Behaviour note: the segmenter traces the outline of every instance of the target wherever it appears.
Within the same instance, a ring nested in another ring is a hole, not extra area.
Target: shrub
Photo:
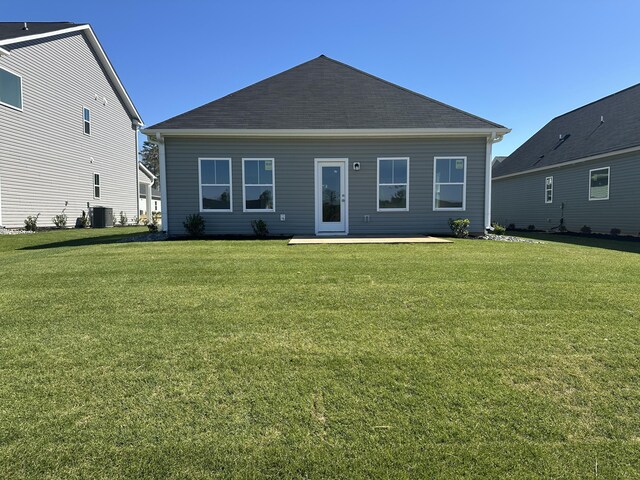
[[[138,215],[134,217],[133,220],[134,225],[139,226],[141,222],[141,217]]]
[[[257,219],[259,220],[255,220],[251,221],[251,226],[257,238],[265,238],[269,232],[267,226],[266,222],[265,222],[261,219]]]
[[[585,226],[581,227],[580,232],[584,234],[591,234],[592,232],[592,230],[590,226],[584,225]]]
[[[492,222],[493,234],[500,236],[505,234],[506,230],[507,229],[503,226],[499,224],[494,222],[493,224]]]
[[[186,217],[186,221],[182,223],[184,227],[190,235],[195,237],[200,236],[204,233],[205,229],[205,222],[203,218],[200,214],[191,214]]]
[[[567,231],[567,227],[563,224],[562,224],[558,227],[558,231],[562,233],[568,232]]]
[[[61,229],[65,227],[66,227],[67,221],[67,216],[64,212],[64,209],[60,214],[56,215],[52,218],[52,222],[57,228]]]
[[[451,230],[455,237],[460,238],[466,238],[469,234],[468,228],[470,224],[470,220],[461,218],[455,219],[449,218],[449,226]]]
[[[617,228],[613,228],[610,230],[610,234],[613,236],[617,236],[621,233],[621,229]]]
[[[83,210],[82,215],[79,220],[80,228],[86,228],[90,227],[90,218],[88,214],[88,213]]]
[[[159,231],[159,225],[160,213],[158,212],[153,212],[152,215],[152,219],[150,223],[147,219],[145,223],[148,228],[149,232],[154,232],[154,233]]]
[[[118,224],[119,222],[120,226],[126,226],[128,223],[128,218],[126,214],[122,211],[120,211]]]
[[[507,227],[507,230],[512,230],[510,231],[516,230],[516,227],[514,223],[510,223]]]
[[[529,225],[528,225],[527,229],[530,231],[534,231],[535,229],[535,225],[531,224]]]
[[[40,215],[40,213],[39,213],[35,216],[29,215],[24,221],[25,226],[25,230],[30,231],[36,231],[38,219]]]

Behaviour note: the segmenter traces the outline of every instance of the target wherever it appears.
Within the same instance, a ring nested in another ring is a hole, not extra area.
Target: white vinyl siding
[[[433,211],[462,211],[466,209],[466,183],[467,157],[434,157],[434,164],[433,195]]]
[[[22,86],[22,77],[1,67],[0,70],[0,104],[14,108],[21,111],[23,107]]]
[[[550,176],[545,178],[545,203],[549,204],[553,202],[553,176]]]
[[[409,211],[409,158],[397,158],[383,157],[377,159],[377,211]]]
[[[243,211],[248,212],[275,212],[275,162],[273,158],[245,158],[243,161]]]
[[[605,168],[591,169],[589,172],[589,200],[609,200],[610,168],[606,166]]]
[[[199,175],[200,209],[201,212],[232,212],[232,183],[231,158],[199,158]]]

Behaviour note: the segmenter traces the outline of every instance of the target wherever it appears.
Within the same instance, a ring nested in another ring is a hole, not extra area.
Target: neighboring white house
[[[139,214],[140,216],[144,215],[148,217],[148,212],[161,212],[161,196],[160,191],[154,184],[156,183],[157,177],[146,168],[143,164],[139,163],[138,166],[139,173],[138,177],[139,181]]]
[[[114,213],[123,212],[131,219],[138,213],[137,129],[143,122],[104,51],[90,25],[64,22],[0,22],[0,226],[20,227],[28,215],[40,215],[38,225],[43,226],[51,225],[53,216],[64,211],[71,226],[84,211],[96,206],[112,208]]]

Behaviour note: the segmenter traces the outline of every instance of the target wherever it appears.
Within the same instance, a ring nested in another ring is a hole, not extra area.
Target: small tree
[[[160,171],[159,152],[158,145],[150,142],[149,141],[145,141],[140,152],[140,163],[146,167],[151,173],[157,177],[157,178],[154,184],[155,188],[160,188]]]

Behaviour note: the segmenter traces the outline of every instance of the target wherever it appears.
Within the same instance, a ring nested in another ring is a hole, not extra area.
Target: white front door
[[[316,159],[315,172],[316,234],[347,234],[347,217],[348,213],[347,208],[347,159]]]

